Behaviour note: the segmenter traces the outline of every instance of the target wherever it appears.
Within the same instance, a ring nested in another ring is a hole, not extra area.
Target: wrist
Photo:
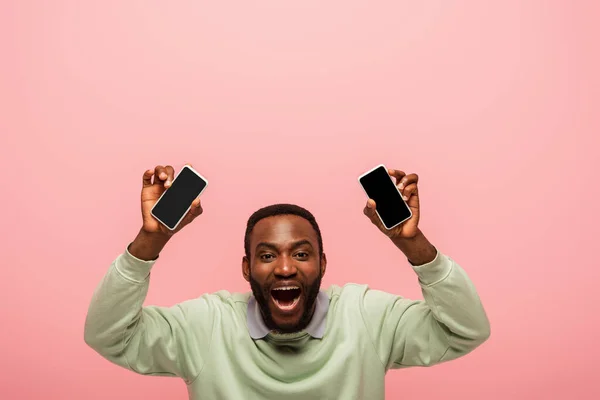
[[[426,264],[434,260],[437,254],[437,249],[430,243],[421,230],[417,230],[417,232],[414,236],[408,237],[392,238],[392,242],[396,245],[396,247],[402,251],[412,265],[421,265]]]
[[[133,242],[129,245],[128,250],[133,256],[141,260],[149,261],[157,259],[160,253],[170,238],[169,236],[161,233],[151,233],[141,229]]]
[[[418,227],[415,234],[409,237],[405,236],[401,237],[392,237],[390,238],[395,245],[400,248],[405,248],[409,247],[415,243],[420,242],[427,240],[422,232]]]

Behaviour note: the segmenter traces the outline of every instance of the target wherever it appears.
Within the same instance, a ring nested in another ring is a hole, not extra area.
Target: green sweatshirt
[[[305,399],[384,399],[385,386],[384,377],[388,370],[416,366],[430,366],[465,355],[485,341],[490,333],[489,322],[473,285],[462,268],[449,257],[439,252],[433,261],[425,265],[413,266],[425,300],[411,300],[359,284],[334,285],[322,290],[329,302],[324,320],[325,329],[322,337],[315,337],[305,331],[284,335],[271,332],[258,339],[250,336],[247,316],[253,294],[222,291],[203,295],[170,307],[143,306],[149,285],[150,270],[156,261],[141,261],[125,250],[112,264],[93,295],[85,325],[85,342],[111,362],[140,374],[181,377],[186,383],[190,399],[281,399],[284,394],[286,400]]]

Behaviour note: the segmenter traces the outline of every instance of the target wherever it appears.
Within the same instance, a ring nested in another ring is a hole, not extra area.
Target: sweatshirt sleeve
[[[198,375],[203,365],[203,360],[208,351],[212,332],[212,308],[206,297],[191,300],[169,307],[143,306],[149,287],[150,271],[156,261],[145,261],[138,259],[126,251],[116,258],[94,292],[87,314],[84,331],[84,339],[87,344],[106,359],[115,364],[143,375],[173,376],[180,377],[189,382]]]
[[[364,321],[377,353],[387,370],[415,366],[430,366],[466,355],[488,339],[490,332],[490,325],[486,314],[473,284],[465,272],[454,260],[438,251],[435,259],[429,263],[412,267],[417,274],[424,300],[411,300],[392,294],[367,288],[362,294],[360,307]]]

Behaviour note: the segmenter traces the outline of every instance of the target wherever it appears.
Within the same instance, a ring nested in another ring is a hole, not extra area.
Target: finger
[[[404,200],[407,201],[409,200],[411,196],[417,196],[418,194],[418,188],[416,183],[412,183],[407,186],[402,190],[401,191]]]
[[[201,204],[200,196],[193,201],[193,202],[190,209],[190,213],[195,216],[193,217],[200,215],[203,211]]]
[[[388,174],[391,176],[396,178],[396,185],[399,183],[402,178],[406,175],[404,171],[392,169],[388,169]]]
[[[374,200],[370,199],[368,199],[366,204],[363,210],[363,212],[366,216],[371,217],[374,212],[375,214],[375,204]]]
[[[167,178],[164,185],[166,189],[167,188],[170,187],[174,178],[174,169],[172,166],[168,165],[165,168],[167,174]]]
[[[402,191],[405,187],[411,184],[419,182],[418,181],[418,175],[413,173],[405,176],[400,180],[398,187],[398,189]]]
[[[151,179],[153,175],[154,171],[153,169],[148,169],[150,170],[145,171],[143,175],[143,187],[147,187],[152,186],[152,181]]]
[[[368,199],[367,203],[364,208],[363,211],[364,213],[371,221],[373,223],[379,227],[381,223],[380,222],[376,212],[376,204],[374,200],[370,199]]]
[[[165,168],[161,165],[157,165],[155,168],[154,173],[154,179],[153,184],[160,184],[167,179],[168,175]]]
[[[184,226],[190,223],[197,217],[203,213],[203,210],[199,198],[196,198],[192,204],[189,211],[182,222],[181,226],[183,227]]]

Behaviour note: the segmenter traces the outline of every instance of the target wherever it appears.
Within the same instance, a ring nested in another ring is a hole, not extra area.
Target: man
[[[407,258],[415,272],[425,301],[410,300],[358,284],[334,285],[322,291],[319,285],[328,265],[319,228],[311,212],[295,205],[281,204],[262,208],[249,218],[245,239],[245,254],[242,259],[242,274],[251,286],[251,293],[233,293],[221,291],[183,302],[172,307],[142,306],[148,290],[150,272],[162,249],[174,235],[202,213],[200,199],[196,199],[180,227],[174,233],[165,228],[151,216],[150,209],[174,179],[174,168],[158,166],[144,174],[141,198],[143,225],[136,238],[113,263],[94,294],[85,325],[85,342],[111,362],[141,374],[178,376],[187,383],[190,399],[282,399],[377,399],[384,399],[384,378],[387,370],[415,366],[429,366],[465,355],[486,341],[490,331],[488,320],[472,283],[459,265],[434,247],[419,229],[418,175],[390,169],[414,216],[399,227],[386,231],[375,213],[376,204],[370,199],[364,209],[365,214]]]

